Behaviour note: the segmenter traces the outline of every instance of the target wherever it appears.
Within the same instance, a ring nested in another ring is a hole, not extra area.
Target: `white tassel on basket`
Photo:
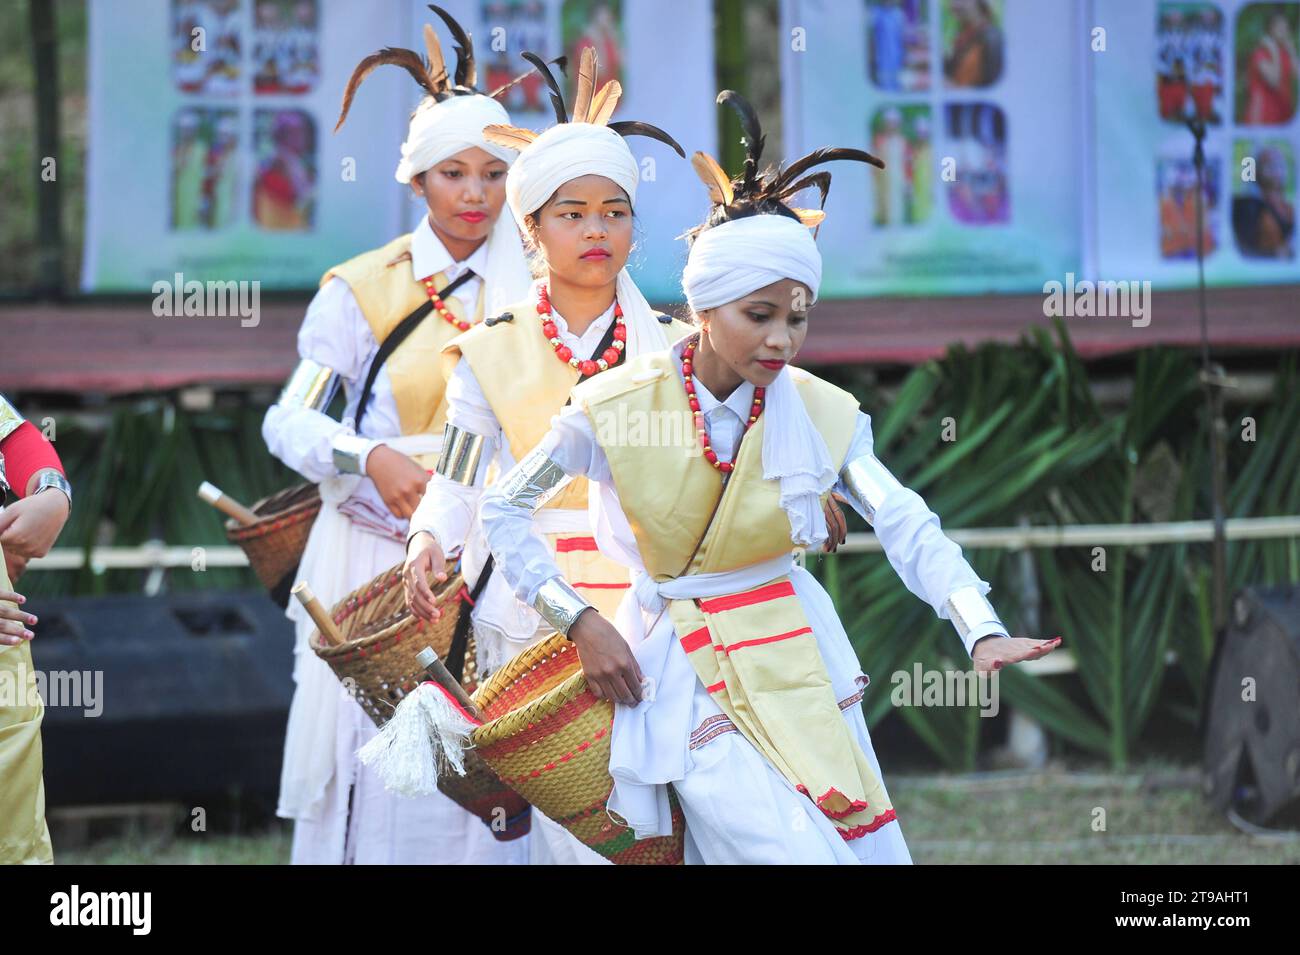
[[[438,778],[450,770],[461,776],[465,775],[463,753],[477,724],[471,720],[442,687],[432,683],[422,683],[398,704],[391,719],[380,729],[379,734],[358,750],[359,759],[374,770],[389,791],[408,797],[429,795],[436,791]]]

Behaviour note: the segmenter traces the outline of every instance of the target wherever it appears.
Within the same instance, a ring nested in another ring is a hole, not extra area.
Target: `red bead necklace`
[[[472,323],[455,317],[446,306],[444,301],[435,289],[433,276],[423,280],[426,291],[434,306],[443,319],[461,331],[465,331],[471,328]]]
[[[579,370],[582,375],[589,377],[603,371],[617,364],[625,345],[627,332],[621,307],[616,301],[614,305],[614,324],[612,345],[604,351],[598,360],[579,360],[568,346],[564,345],[559,336],[557,325],[550,319],[551,309],[547,285],[543,284],[538,286],[537,312],[542,321],[542,330],[560,360]]]
[[[699,439],[703,448],[703,456],[713,467],[724,474],[729,474],[734,468],[734,462],[721,462],[711,446],[706,424],[702,415],[693,380],[693,359],[699,338],[693,338],[683,349],[682,366],[685,389]],[[765,389],[756,385],[750,412],[742,436],[754,425],[762,412]]]

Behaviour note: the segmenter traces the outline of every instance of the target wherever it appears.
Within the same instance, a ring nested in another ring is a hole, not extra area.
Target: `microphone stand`
[[[1201,351],[1200,381],[1205,399],[1205,409],[1212,475],[1213,554],[1212,559],[1213,587],[1213,626],[1217,637],[1226,625],[1226,540],[1225,523],[1226,501],[1226,475],[1224,445],[1226,426],[1222,416],[1223,406],[1222,389],[1230,385],[1222,366],[1210,362],[1204,264],[1204,211],[1205,163],[1204,142],[1207,124],[1199,117],[1191,116],[1184,121],[1194,138],[1193,164],[1196,170],[1196,208],[1198,287]]]

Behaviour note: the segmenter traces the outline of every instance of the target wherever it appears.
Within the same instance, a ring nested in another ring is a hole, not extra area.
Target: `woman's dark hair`
[[[688,231],[686,235],[690,245],[703,232],[727,222],[762,215],[781,215],[796,221],[802,221],[794,210],[781,200],[762,198],[736,199],[731,205],[718,204],[712,207],[704,222]]]

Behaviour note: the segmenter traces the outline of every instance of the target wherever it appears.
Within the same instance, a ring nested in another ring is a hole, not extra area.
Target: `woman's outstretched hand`
[[[614,626],[593,608],[589,608],[581,613],[569,629],[567,636],[577,646],[581,663],[588,683],[597,699],[610,699],[633,707],[642,700],[642,674],[629,646]]]
[[[1054,650],[1061,644],[1061,637],[1044,640],[1019,637],[1004,637],[993,636],[980,639],[976,644],[972,656],[976,672],[989,672],[997,670],[1007,665],[1041,657]]]

